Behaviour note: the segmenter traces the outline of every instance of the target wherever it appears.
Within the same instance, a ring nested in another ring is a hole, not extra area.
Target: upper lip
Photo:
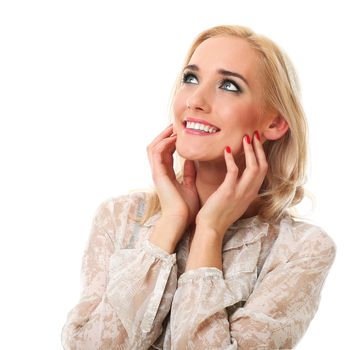
[[[213,127],[217,129],[218,130],[219,130],[221,129],[216,126],[207,122],[207,121],[197,118],[188,117],[184,119],[184,122],[188,121],[189,122],[194,122],[210,126],[211,127]]]

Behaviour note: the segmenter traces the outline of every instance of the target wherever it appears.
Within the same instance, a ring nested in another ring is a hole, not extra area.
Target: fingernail
[[[260,136],[258,131],[257,130],[254,132],[258,140],[260,141]]]
[[[250,144],[250,139],[249,135],[245,135],[247,143]]]
[[[231,149],[228,145],[226,148],[226,152],[229,153],[231,153]]]

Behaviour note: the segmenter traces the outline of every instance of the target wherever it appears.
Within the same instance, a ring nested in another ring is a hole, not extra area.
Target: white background
[[[152,182],[146,151],[147,146],[169,123],[168,105],[172,86],[192,40],[202,30],[221,24],[239,24],[248,26],[276,41],[290,56],[296,67],[302,87],[303,102],[310,128],[310,146],[311,162],[308,188],[317,198],[316,206],[309,216],[327,231],[337,244],[337,257],[324,286],[320,307],[306,334],[298,345],[298,349],[338,349],[346,347],[348,330],[345,325],[345,312],[349,310],[350,288],[346,286],[349,266],[349,199],[348,173],[349,81],[348,19],[345,1],[310,2],[294,1],[142,1],[20,1],[13,0],[0,2],[0,177],[0,238],[1,296],[0,301],[1,349],[61,349],[60,336],[68,312],[78,301],[80,290],[80,264],[93,216],[98,205],[107,198],[126,193],[129,189],[149,187]],[[300,207],[305,213],[312,207],[306,201]]]

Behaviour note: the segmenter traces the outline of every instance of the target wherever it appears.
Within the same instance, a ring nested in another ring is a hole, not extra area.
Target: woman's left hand
[[[254,134],[251,145],[247,143],[246,137],[243,137],[243,146],[245,154],[246,168],[242,174],[238,179],[238,174],[239,170],[234,160],[232,153],[224,150],[227,169],[227,173],[223,182],[218,188],[207,200],[196,216],[196,227],[201,226],[211,230],[223,237],[229,226],[243,215],[249,206],[257,196],[268,170],[268,165],[263,147],[261,143]]]

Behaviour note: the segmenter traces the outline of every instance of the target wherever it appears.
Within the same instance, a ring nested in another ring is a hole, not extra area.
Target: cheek
[[[172,109],[174,117],[174,131],[176,131],[177,127],[181,124],[181,120],[183,119],[185,113],[186,107],[186,99],[183,94],[179,93],[174,97]]]
[[[175,118],[178,118],[181,112],[180,111],[180,106],[182,106],[182,102],[180,97],[178,96],[179,95],[175,96],[173,104],[173,111]]]
[[[257,125],[258,119],[258,114],[257,107],[255,104],[242,101],[239,102],[223,104],[220,109],[220,113],[227,122],[233,126],[231,127],[253,128]]]

